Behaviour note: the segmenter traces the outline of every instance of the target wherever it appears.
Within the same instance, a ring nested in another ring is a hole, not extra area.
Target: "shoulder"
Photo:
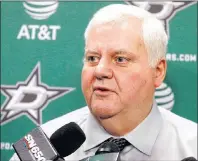
[[[179,140],[179,138],[188,146],[192,148],[196,148],[193,150],[197,149],[197,123],[196,123],[192,121],[177,115],[174,113],[165,109],[161,108],[159,108],[162,115],[162,117],[164,121],[167,126],[165,127],[168,127],[173,130],[170,131],[174,131],[174,132],[178,138]]]
[[[197,158],[197,123],[177,115],[174,113],[165,109],[159,107],[163,120],[164,124],[163,132],[163,136],[165,136],[170,139],[167,140],[169,147],[171,144],[171,142],[178,145],[178,148],[176,148],[176,150],[179,149],[182,153],[182,156],[192,156]]]
[[[196,132],[197,130],[197,123],[194,122],[178,115],[168,110],[164,109],[160,107],[159,108],[163,118],[166,122],[170,124],[175,128],[179,130],[192,132]]]
[[[82,128],[83,125],[86,120],[89,113],[89,110],[87,106],[81,108],[71,112],[59,117],[49,121],[42,125],[41,126],[41,127],[47,136],[49,137],[58,129],[64,125],[70,122],[74,122],[76,123]]]

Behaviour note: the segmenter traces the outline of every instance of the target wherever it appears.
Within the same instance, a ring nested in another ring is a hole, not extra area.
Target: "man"
[[[129,144],[120,152],[120,161],[149,160],[180,160],[192,156],[197,158],[197,124],[176,115],[157,106],[154,97],[155,88],[160,86],[165,77],[167,65],[165,57],[168,39],[162,23],[146,11],[134,6],[119,4],[113,4],[105,7],[97,11],[89,23],[85,33],[85,48],[84,65],[82,71],[82,89],[87,105],[88,106],[80,109],[44,124],[42,127],[49,137],[57,129],[66,123],[74,121],[82,128],[86,136],[86,140],[81,147],[72,154],[65,158],[65,160],[79,160],[95,154],[101,144],[109,138],[125,138]]]

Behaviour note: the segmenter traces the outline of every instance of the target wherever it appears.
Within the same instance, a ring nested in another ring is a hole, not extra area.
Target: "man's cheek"
[[[145,79],[144,79],[138,74],[134,74],[128,79],[129,81],[124,84],[127,84],[128,85],[128,89],[126,86],[126,90],[127,88],[129,93],[130,91],[132,95],[137,94],[137,93],[146,83]]]
[[[88,68],[83,68],[82,73],[81,77],[82,75],[82,81],[86,82],[90,80],[93,76],[93,74],[92,70],[86,69]]]
[[[140,74],[138,73],[133,73],[130,77],[129,79],[131,83],[135,86],[139,86],[140,82],[142,82],[142,79]]]
[[[87,90],[91,88],[93,83],[94,78],[93,71],[91,70],[83,70],[82,73],[82,86],[84,90]]]

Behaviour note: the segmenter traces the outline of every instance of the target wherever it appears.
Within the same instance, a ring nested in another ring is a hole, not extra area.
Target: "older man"
[[[86,140],[82,146],[76,151],[64,159],[69,161],[74,160],[79,160],[94,155],[98,148],[102,143],[110,138],[124,138],[128,144],[120,152],[120,161],[149,160],[182,160],[183,158],[192,156],[197,158],[197,124],[176,115],[157,106],[154,97],[155,88],[160,86],[165,77],[167,65],[165,57],[168,39],[162,23],[146,11],[137,7],[133,6],[118,4],[114,4],[105,7],[96,12],[90,22],[85,32],[85,48],[84,65],[82,71],[82,90],[88,106],[80,109],[44,124],[42,127],[49,137],[57,129],[68,122],[74,121],[82,128],[86,135]]]

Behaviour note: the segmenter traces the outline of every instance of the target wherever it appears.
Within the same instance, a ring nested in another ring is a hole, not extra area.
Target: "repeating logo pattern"
[[[31,40],[52,41],[56,40],[57,38],[58,31],[62,28],[61,27],[60,25],[48,24],[49,25],[44,24],[40,24],[40,21],[39,24],[29,24],[25,23],[21,25],[20,29],[17,35],[17,39],[19,40],[23,39],[27,40]],[[51,16],[56,12],[59,5],[59,4],[57,0],[53,0],[49,1],[50,0],[45,1],[33,0],[27,0],[20,4],[24,5],[25,11],[31,18],[39,21],[47,19]]]
[[[53,100],[55,100],[64,95],[74,90],[74,88],[68,87],[51,87],[41,82],[40,65],[40,63],[38,63],[28,77],[25,82],[19,82],[15,85],[2,85],[1,87],[1,91],[4,96],[6,96],[6,99],[1,108],[1,114],[2,112],[1,121],[1,125],[2,125],[11,121],[23,115],[24,115],[28,116],[36,125],[42,124],[42,110],[47,107],[48,104]]]
[[[198,3],[194,1],[182,1],[184,2],[174,1],[160,2],[158,1],[154,2],[146,1],[148,2],[142,1],[141,2],[135,1],[130,1],[126,0],[126,3],[129,4],[137,6],[142,8],[148,11],[153,14],[159,19],[163,21],[166,30],[168,35],[169,35],[170,31],[169,30],[169,21],[174,17],[176,13],[188,7],[193,4]]]
[[[27,1],[23,2],[23,5],[25,9],[25,12],[33,18],[33,19],[40,20],[48,19],[49,17],[55,13],[58,7],[58,5],[59,5],[57,0],[45,1],[31,0],[33,1],[25,0]]]
[[[155,93],[155,97],[156,101],[159,106],[168,110],[172,110],[173,107],[175,102],[174,98],[174,94],[171,88],[169,86],[168,87],[166,83],[162,83],[161,86],[156,89]]]

